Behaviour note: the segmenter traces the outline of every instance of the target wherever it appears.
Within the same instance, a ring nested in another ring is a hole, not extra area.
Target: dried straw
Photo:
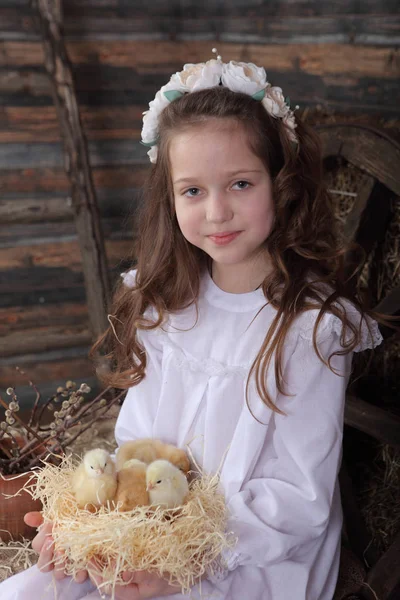
[[[7,543],[1,540],[0,541],[0,582],[8,577],[32,566],[37,560],[35,551],[30,548],[30,540],[24,540],[20,541],[14,541]]]
[[[219,490],[219,476],[202,475],[192,481],[188,498],[184,505],[178,509],[139,507],[127,512],[120,512],[112,507],[101,507],[95,514],[79,508],[71,491],[71,476],[75,468],[72,457],[68,456],[57,466],[45,462],[44,468],[36,471],[34,484],[24,486],[31,495],[42,501],[44,520],[53,522],[53,536],[56,550],[62,551],[63,555],[59,560],[66,560],[65,573],[73,576],[78,571],[85,568],[91,559],[95,559],[104,580],[104,585],[125,585],[121,575],[125,571],[149,571],[168,579],[170,584],[180,586],[184,594],[207,572],[212,573],[221,566],[221,551],[233,546],[235,542],[232,533],[226,533],[227,513],[224,497]]]

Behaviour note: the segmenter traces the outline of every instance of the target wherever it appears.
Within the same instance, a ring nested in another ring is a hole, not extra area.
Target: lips
[[[207,236],[213,242],[218,245],[223,245],[228,244],[234,240],[241,232],[239,231],[235,231],[237,232],[223,232]]]

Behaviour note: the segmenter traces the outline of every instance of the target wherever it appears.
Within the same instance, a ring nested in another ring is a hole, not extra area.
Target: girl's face
[[[250,149],[244,128],[234,119],[225,119],[221,121],[214,120],[175,135],[170,142],[170,158],[176,215],[182,234],[192,244],[200,248],[213,259],[213,279],[226,282],[225,286],[237,288],[226,291],[247,291],[234,286],[233,281],[247,281],[250,289],[256,280],[258,285],[266,275],[268,260],[263,244],[271,231],[274,215],[271,179],[263,163]]]

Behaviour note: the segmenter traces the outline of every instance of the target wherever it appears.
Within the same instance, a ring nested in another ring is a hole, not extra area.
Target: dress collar
[[[233,312],[249,312],[254,310],[258,310],[267,304],[267,301],[261,288],[245,293],[231,293],[224,291],[218,287],[209,274],[208,270],[206,270],[203,276],[202,283],[205,299],[212,305],[225,310]]]

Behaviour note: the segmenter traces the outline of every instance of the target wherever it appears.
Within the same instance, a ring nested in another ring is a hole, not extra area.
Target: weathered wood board
[[[205,3],[161,0],[151,4],[144,0],[69,0],[63,3],[67,49],[73,64],[82,123],[89,142],[89,152],[106,241],[106,247],[112,281],[132,262],[131,241],[132,221],[148,166],[146,150],[139,145],[142,114],[155,93],[185,62],[200,62],[212,57],[211,48],[216,45],[225,60],[251,61],[264,66],[272,83],[279,86],[302,108],[325,104],[331,110],[373,114],[388,118],[398,117],[400,101],[400,9],[396,0],[337,0],[330,2],[295,0],[211,0]],[[31,377],[47,384],[74,376],[74,371],[92,377],[92,367],[86,356],[90,341],[81,259],[72,215],[69,183],[65,173],[61,138],[49,82],[43,65],[44,55],[34,11],[30,0],[0,0],[0,334],[0,387],[9,384],[14,360],[30,366]]]

